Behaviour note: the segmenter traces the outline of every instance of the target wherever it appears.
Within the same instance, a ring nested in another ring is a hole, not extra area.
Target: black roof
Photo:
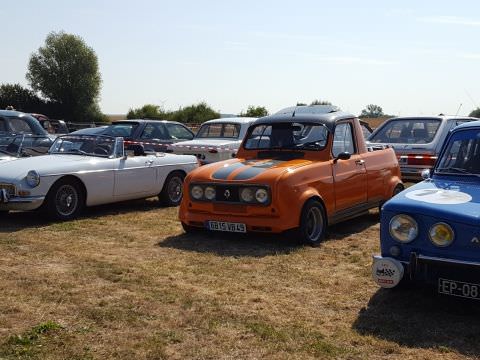
[[[257,120],[251,125],[253,126],[261,124],[290,123],[296,122],[303,123],[321,124],[327,127],[330,132],[333,132],[335,128],[337,122],[342,120],[355,118],[356,116],[352,114],[340,111],[335,111],[335,112],[324,114],[276,114],[264,117]]]

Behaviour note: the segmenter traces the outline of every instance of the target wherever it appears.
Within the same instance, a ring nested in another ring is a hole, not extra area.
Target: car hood
[[[440,180],[436,179],[429,179],[406,189],[387,202],[383,208],[385,211],[410,213],[415,215],[415,213],[446,220],[478,226],[480,225],[480,181],[472,182],[466,182]]]
[[[254,183],[259,184],[270,183],[281,175],[294,169],[300,167],[305,166],[312,163],[312,161],[303,159],[297,159],[283,160],[280,158],[270,158],[266,159],[235,159],[218,162],[203,166],[194,171],[192,181],[213,181],[217,182],[234,181]]]
[[[35,170],[42,176],[63,173],[69,173],[89,170],[94,169],[99,169],[99,162],[105,161],[106,159],[97,157],[76,155],[44,155],[42,156],[24,158],[19,158],[14,161],[6,161],[0,162],[0,180],[11,180],[24,178],[29,170]]]
[[[171,148],[193,147],[210,146],[216,147],[223,146],[227,146],[236,143],[240,143],[240,140],[236,139],[193,139],[195,140],[185,141],[179,142],[171,146],[173,147]]]

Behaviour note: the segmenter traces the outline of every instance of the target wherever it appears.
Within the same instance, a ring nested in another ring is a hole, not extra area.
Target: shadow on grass
[[[134,200],[85,208],[82,214],[77,220],[88,219],[97,219],[105,216],[125,214],[136,212],[144,212],[157,210],[161,207],[157,201],[152,199],[142,199],[138,200]],[[21,212],[16,211],[5,214],[0,214],[0,233],[8,233],[30,228],[35,228],[47,226],[58,222],[60,221],[53,221],[39,211]]]
[[[436,348],[443,352],[456,351],[463,354],[475,357],[480,356],[480,343],[477,338],[480,331],[480,304],[478,301],[437,295],[434,288],[417,286],[408,289],[390,290],[379,289],[372,297],[367,306],[361,310],[353,326],[360,334],[373,336],[412,348]]]
[[[188,234],[184,233],[179,235],[167,237],[157,244],[161,247],[172,248],[203,253],[212,253],[220,256],[233,257],[262,257],[271,255],[288,254],[297,250],[303,246],[297,241],[288,239],[281,235],[261,234],[239,234],[216,232],[199,231],[197,232]]]
[[[281,234],[266,234],[259,233],[239,234],[223,232],[200,231],[189,234],[184,234],[168,237],[160,242],[158,246],[203,253],[213,253],[222,256],[244,256],[261,257],[278,254],[288,254],[304,247],[300,240],[293,239]],[[359,217],[333,226],[328,229],[325,241],[336,241],[362,231],[378,222],[378,213],[370,213]]]

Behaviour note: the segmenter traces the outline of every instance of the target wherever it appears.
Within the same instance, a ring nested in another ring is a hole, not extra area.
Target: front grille
[[[6,190],[8,195],[11,197],[15,196],[16,192],[16,188],[15,185],[12,184],[0,183],[0,190],[3,189],[5,189]]]
[[[247,213],[247,209],[245,205],[231,206],[230,204],[214,203],[213,208],[214,212],[232,213],[236,213],[243,214]]]
[[[238,202],[240,201],[239,194],[239,190],[237,186],[220,185],[216,185],[216,195],[215,199],[216,201],[227,202]]]

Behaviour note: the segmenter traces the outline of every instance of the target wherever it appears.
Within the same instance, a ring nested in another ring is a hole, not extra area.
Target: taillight
[[[437,159],[437,156],[429,155],[408,154],[410,155],[402,155],[398,157],[400,164],[414,165],[419,166],[426,166],[433,167]]]

